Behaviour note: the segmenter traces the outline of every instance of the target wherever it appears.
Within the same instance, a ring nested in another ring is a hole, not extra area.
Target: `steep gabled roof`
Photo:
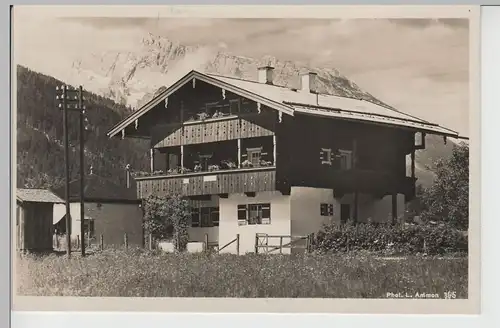
[[[192,70],[182,78],[176,82],[126,118],[114,126],[108,133],[108,137],[114,137],[122,130],[153,108],[166,98],[175,92],[187,83],[192,81],[193,79],[198,80],[217,86],[240,96],[254,100],[262,104],[283,112],[290,115],[293,115],[293,109],[289,106],[279,102],[274,101],[250,90],[242,89],[230,83],[224,81],[215,77]]]
[[[149,102],[113,127],[108,133],[109,138],[115,136],[181,87],[192,80],[197,79],[232,92],[292,116],[298,113],[316,116],[329,117],[335,119],[353,120],[363,122],[408,128],[423,132],[457,138],[461,138],[457,132],[394,109],[373,103],[365,100],[322,94],[309,93],[290,89],[286,87],[212,74],[204,74],[196,71],[192,71],[155,97]]]
[[[117,184],[106,178],[101,177],[94,174],[92,174],[85,177],[84,194],[84,200],[87,202],[98,202],[107,203],[105,202],[122,203],[138,202],[135,185],[133,185],[129,188]],[[77,202],[80,198],[80,179],[75,179],[77,180],[70,181],[69,198],[71,202]],[[65,185],[54,190],[54,193],[63,199],[65,199]]]
[[[21,202],[47,203],[64,203],[64,200],[59,197],[50,190],[42,189],[17,188],[16,193],[16,199]]]

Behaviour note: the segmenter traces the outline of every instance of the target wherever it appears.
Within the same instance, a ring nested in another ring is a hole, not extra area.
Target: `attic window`
[[[236,114],[240,112],[240,99],[231,99],[229,102],[230,110],[230,114]]]

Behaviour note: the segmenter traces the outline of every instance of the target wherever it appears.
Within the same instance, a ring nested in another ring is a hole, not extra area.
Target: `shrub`
[[[153,195],[144,200],[144,224],[145,232],[152,235],[156,240],[168,239],[172,240],[177,251],[184,251],[187,246],[189,236],[187,231],[190,220],[190,211],[189,204],[186,200],[179,196],[175,195],[163,198]]]
[[[462,143],[453,148],[451,159],[438,161],[435,165],[436,180],[432,186],[423,190],[420,201],[421,218],[426,222],[433,221],[444,222],[459,229],[468,229],[469,215],[469,145]]]
[[[351,223],[340,226],[334,224],[330,225],[325,225],[321,231],[315,236],[313,243],[313,249],[320,252],[336,253],[365,251],[387,255],[409,255],[423,253],[430,255],[440,255],[452,253],[467,253],[468,247],[468,240],[465,234],[448,225],[442,224],[434,226],[414,225],[400,225],[369,223],[362,223],[355,225]]]

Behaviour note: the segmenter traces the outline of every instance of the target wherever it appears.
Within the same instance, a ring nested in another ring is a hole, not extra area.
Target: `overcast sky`
[[[401,110],[435,122],[464,134],[469,135],[469,38],[468,21],[459,19],[445,20],[403,19],[398,20],[378,19],[344,20],[304,19],[199,19],[177,18],[100,18],[65,19],[46,17],[26,12],[14,24],[14,49],[17,63],[38,71],[57,77],[74,61],[86,53],[96,53],[107,50],[131,51],[140,46],[140,40],[149,32],[161,35],[187,45],[201,44],[220,48],[237,55],[256,57],[271,55],[284,60],[300,61],[319,67],[333,67],[379,99]]]

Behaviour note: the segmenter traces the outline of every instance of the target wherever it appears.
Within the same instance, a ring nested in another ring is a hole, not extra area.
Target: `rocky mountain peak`
[[[275,83],[292,88],[300,88],[300,73],[308,70],[318,73],[318,88],[321,93],[360,98],[377,103],[382,104],[379,100],[360,88],[334,68],[326,68],[310,67],[301,63],[282,60],[271,55],[264,56],[260,58],[252,58],[221,51],[216,47],[211,47],[196,45],[185,45],[162,36],[148,33],[138,45],[137,50],[122,53],[118,52],[108,52],[77,59],[72,68],[74,74],[92,91],[112,99],[120,103],[137,108],[152,98],[159,88],[163,88],[193,69],[203,72],[235,77],[252,80],[257,80],[257,67],[264,65],[269,65],[275,68]]]

